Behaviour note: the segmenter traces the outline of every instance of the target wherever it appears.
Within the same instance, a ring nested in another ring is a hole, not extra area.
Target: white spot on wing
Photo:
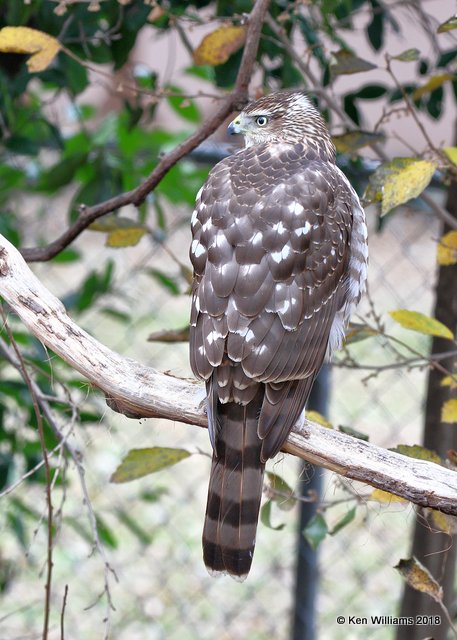
[[[246,333],[245,339],[247,343],[253,340],[255,336],[253,331],[250,329],[248,329]]]
[[[260,346],[255,348],[254,350],[255,354],[260,356],[267,350],[267,346],[264,344]]]
[[[218,339],[222,337],[220,333],[218,331],[214,330],[213,330],[207,334],[206,339],[208,343],[210,345]]]
[[[271,254],[272,259],[278,264],[282,263],[280,262],[284,260],[285,260],[290,256],[291,252],[289,245],[285,244],[281,251],[273,252]]]
[[[205,231],[209,229],[212,224],[212,221],[211,216],[202,226],[202,230]]]
[[[282,314],[287,313],[287,312],[290,308],[290,301],[288,300],[284,300],[280,307],[277,308],[278,313]]]
[[[288,205],[289,212],[295,215],[299,215],[304,212],[304,208],[300,203],[296,202],[292,202],[292,203]]]
[[[192,241],[191,250],[191,251],[193,255],[197,258],[198,258],[205,253],[205,249],[203,245],[196,239]]]
[[[282,222],[281,220],[273,225],[273,230],[280,234],[282,234],[286,232],[287,231]]]
[[[306,221],[303,227],[300,227],[293,232],[299,237],[302,235],[307,235],[309,232],[311,228],[309,221]]]
[[[261,244],[262,240],[262,233],[259,231],[255,233],[251,239],[251,243],[252,245],[257,246]]]

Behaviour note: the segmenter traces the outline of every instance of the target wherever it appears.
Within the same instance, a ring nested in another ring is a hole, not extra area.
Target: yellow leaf
[[[450,399],[446,401],[442,404],[441,414],[441,421],[445,423],[457,423],[457,399]]]
[[[428,185],[437,167],[436,163],[422,160],[408,159],[412,161],[398,171],[391,174],[384,184],[384,190],[382,198],[382,211],[383,215],[387,213],[396,206],[400,205],[421,194]]]
[[[145,228],[133,226],[129,228],[119,228],[112,231],[107,235],[106,246],[116,248],[131,246],[135,246],[147,232]]]
[[[417,88],[412,94],[412,99],[416,100],[426,94],[431,92],[436,89],[442,86],[446,82],[455,80],[455,76],[449,73],[446,73],[433,76],[422,86]]]
[[[382,200],[382,215],[386,214],[392,209],[420,195],[429,183],[437,167],[437,163],[416,158],[395,158],[391,161],[382,163],[370,177],[368,186],[364,195],[364,202],[367,204]]]
[[[333,426],[323,415],[316,411],[311,410],[305,412],[305,416],[308,421],[314,422],[318,424],[327,428],[333,429]]]
[[[442,323],[436,319],[425,315],[419,312],[402,309],[389,312],[389,315],[398,323],[403,327],[410,330],[416,331],[423,334],[436,336],[453,340],[454,337],[452,332]]]
[[[136,245],[140,240],[149,230],[136,221],[113,214],[110,214],[95,221],[89,225],[89,230],[107,233],[106,246],[113,247],[123,247]]]
[[[5,27],[0,30],[0,52],[9,53],[32,54],[27,61],[27,67],[30,72],[37,72],[45,70],[50,64],[59,51],[61,46],[57,39],[43,32],[27,27]]]
[[[440,385],[441,386],[448,386],[452,388],[457,388],[457,374],[453,375],[446,376],[441,380]]]
[[[457,532],[457,518],[453,516],[443,513],[435,509],[429,509],[429,516],[435,528],[449,535],[455,535]]]
[[[203,38],[201,42],[194,52],[193,57],[196,65],[209,65],[214,66],[222,64],[226,62],[232,54],[239,50],[244,45],[247,30],[245,26],[234,26],[227,25],[220,27]]]
[[[437,247],[437,261],[439,265],[446,266],[457,264],[457,231],[454,230],[447,233],[441,237]]]
[[[457,165],[457,147],[453,146],[455,147],[444,147],[443,150],[446,155],[448,158],[452,163]]]
[[[396,495],[386,491],[379,489],[374,489],[370,495],[369,498],[376,501],[389,504],[393,502],[397,502],[404,503],[409,502],[404,498]]]
[[[441,459],[439,455],[434,451],[426,448],[420,445],[410,445],[400,444],[393,448],[389,450],[410,457],[417,459],[424,460],[437,464],[441,464]]]
[[[416,558],[413,557],[409,559],[401,559],[398,565],[394,568],[398,570],[409,586],[418,591],[426,593],[436,601],[441,602],[443,598],[443,592],[442,588],[436,580],[435,580],[426,567],[421,564]]]
[[[453,16],[443,23],[439,25],[438,30],[437,28],[437,33],[442,33],[453,30],[457,28],[457,15]]]

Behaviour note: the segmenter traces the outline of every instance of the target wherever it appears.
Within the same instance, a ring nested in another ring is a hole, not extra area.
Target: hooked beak
[[[228,134],[231,135],[242,133],[241,132],[240,120],[241,119],[237,118],[234,120],[228,125],[227,130]]]

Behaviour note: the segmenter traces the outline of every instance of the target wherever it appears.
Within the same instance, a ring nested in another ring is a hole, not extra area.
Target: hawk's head
[[[265,143],[301,143],[314,146],[327,147],[329,156],[334,155],[334,148],[324,120],[303,91],[279,91],[263,97],[247,105],[241,113],[230,123],[227,131],[231,134],[240,133],[244,135],[246,146]]]

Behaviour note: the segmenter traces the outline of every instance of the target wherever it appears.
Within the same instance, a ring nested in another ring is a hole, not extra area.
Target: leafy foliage
[[[58,3],[51,0],[35,0],[29,3],[5,0],[0,9],[0,232],[17,246],[49,244],[50,213],[37,204],[33,212],[33,235],[22,212],[24,199],[32,196],[33,202],[64,202],[54,228],[65,228],[79,220],[85,209],[135,188],[154,170],[164,153],[175,147],[204,122],[208,108],[199,95],[188,95],[183,76],[190,76],[213,99],[235,84],[247,32],[243,16],[253,8],[248,0],[203,0],[150,3],[117,1]],[[384,215],[422,193],[433,177],[442,190],[456,171],[456,147],[420,148],[410,157],[384,161],[373,171],[364,156],[376,156],[386,140],[384,124],[410,100],[409,108],[424,118],[440,119],[457,93],[455,70],[457,48],[444,45],[429,47],[426,54],[412,47],[390,58],[393,64],[408,65],[408,81],[391,84],[372,72],[384,63],[376,53],[386,51],[389,33],[400,29],[394,10],[377,0],[325,0],[309,4],[278,1],[270,5],[271,22],[264,24],[253,85],[256,91],[294,87],[329,90],[339,113],[317,92],[316,101],[332,128],[337,151],[348,172],[352,169],[363,192],[367,170],[371,174],[366,196]],[[76,241],[54,257],[50,269],[64,264],[69,274],[62,296],[66,309],[85,324],[97,314],[126,328],[136,312],[128,300],[118,300],[117,290],[123,274],[116,259],[151,246],[165,246],[173,230],[187,223],[188,213],[179,218],[177,212],[190,209],[209,168],[188,157],[173,167],[139,206],[108,213],[94,221],[87,232],[95,242],[103,235],[107,250],[88,259]],[[6,360],[0,361],[0,492],[23,476],[26,487],[43,489],[46,481],[42,450],[37,433],[38,420],[27,384]],[[46,352],[40,342],[26,332],[15,318],[8,318],[12,333],[36,384],[49,401],[59,424],[66,425],[72,416],[82,426],[98,425],[104,418],[105,408],[63,361]],[[180,81],[159,73],[153,60],[140,67],[129,62],[139,34],[147,28],[155,39],[199,24],[203,7],[210,7],[216,19],[209,34],[188,54]],[[131,450],[113,475],[113,482],[126,482],[174,464],[191,454],[185,450],[154,447]],[[154,536],[126,511],[117,507],[96,516],[96,527],[102,544],[113,550],[122,544],[117,524],[129,530],[143,546],[151,543]],[[41,515],[30,500],[15,497],[14,491],[8,498],[5,514],[8,529],[19,546],[27,550]],[[139,264],[136,272],[152,286],[159,286],[175,302],[188,293],[189,272],[177,256],[174,273],[162,264]],[[268,473],[270,497],[262,508],[261,519],[268,528],[283,529],[274,514],[296,505],[293,489],[276,474]],[[349,509],[331,526],[326,512],[319,511],[302,532],[313,548],[355,520],[356,507]],[[60,464],[69,457],[53,424],[43,415],[44,436],[56,487],[72,487]],[[399,325],[423,334],[455,339],[449,328],[421,313],[400,309],[390,314]],[[119,72],[119,86],[111,86],[114,106],[103,112],[87,102],[89,85],[111,83],[114,72]],[[443,234],[437,246],[437,263],[447,267],[457,264],[456,231]],[[353,38],[360,12],[367,16],[364,31],[371,53],[364,60],[354,53]],[[348,333],[346,345],[357,350],[356,342],[384,334],[382,328],[358,325]],[[93,534],[88,523],[63,516],[62,526],[68,525],[85,541],[93,544]],[[442,408],[442,419],[452,429],[457,421],[456,399],[451,396]],[[368,103],[381,104],[384,116],[372,131],[365,110]],[[141,493],[139,499],[155,507],[167,491],[159,488]],[[451,17],[437,28],[438,40],[457,27],[456,17]],[[401,446],[399,452],[437,462],[432,453]],[[356,88],[348,91],[344,76],[362,73]],[[399,498],[377,490],[370,497],[386,503]],[[452,375],[442,378],[452,396],[457,391]],[[63,100],[65,117],[56,117],[52,104]],[[310,413],[308,418],[333,428],[322,416]],[[367,438],[350,427],[339,427],[344,433]]]

